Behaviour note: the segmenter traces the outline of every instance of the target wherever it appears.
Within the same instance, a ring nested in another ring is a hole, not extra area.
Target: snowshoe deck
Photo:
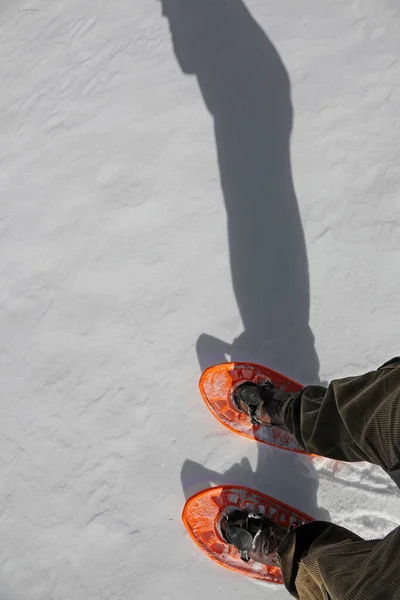
[[[261,493],[247,487],[230,485],[224,485],[205,490],[193,496],[187,501],[183,510],[182,519],[184,524],[190,535],[199,548],[210,558],[222,566],[248,576],[258,579],[279,584],[283,583],[282,573],[276,558],[270,558],[270,564],[266,565],[252,561],[246,563],[240,558],[239,551],[233,546],[224,541],[219,526],[222,517],[229,511],[237,509],[264,514],[278,524],[288,528],[295,522],[302,524],[313,520],[311,517],[289,506]]]
[[[248,363],[231,362],[213,366],[205,370],[201,376],[199,383],[199,387],[205,403],[214,416],[225,426],[234,432],[257,441],[295,452],[305,453],[290,434],[281,427],[264,425],[258,426],[252,425],[248,416],[237,409],[232,399],[232,389],[244,381],[251,381],[258,384],[270,379],[277,388],[289,392],[297,392],[303,387],[298,383],[273,370],[258,364]]]

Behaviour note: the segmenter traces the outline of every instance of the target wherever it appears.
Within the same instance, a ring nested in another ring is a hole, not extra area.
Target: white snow
[[[364,465],[341,465],[254,444],[225,430],[207,411],[196,389],[201,368],[225,358],[259,361],[304,383],[360,373],[399,353],[400,308],[400,117],[400,9],[396,0],[244,0],[143,0],[106,2],[99,0],[8,0],[0,6],[0,284],[0,376],[1,380],[0,495],[0,595],[3,600],[125,600],[282,599],[290,597],[282,587],[262,587],[216,566],[197,550],[180,521],[185,497],[213,483],[247,484],[318,518],[329,518],[367,537],[379,537],[400,523],[400,497],[397,489],[379,469]]]

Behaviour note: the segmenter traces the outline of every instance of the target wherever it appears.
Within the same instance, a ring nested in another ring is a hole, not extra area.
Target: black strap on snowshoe
[[[286,392],[276,389],[274,385],[271,381],[266,381],[259,385],[249,381],[238,385],[232,395],[233,402],[239,411],[244,412],[240,403],[243,402],[247,407],[247,412],[250,418],[252,425],[259,426],[263,424],[259,418],[259,411],[263,405],[271,420],[271,425],[283,426],[283,420],[280,413],[283,405],[289,396]]]
[[[232,398],[235,405],[240,412],[244,412],[239,402],[243,402],[247,406],[248,412],[252,425],[257,426],[262,424],[258,417],[260,408],[263,404],[263,400],[260,393],[260,386],[252,382],[245,382],[237,387],[234,391]],[[265,382],[262,387],[275,389],[272,382]]]
[[[221,530],[226,541],[234,546],[238,549],[240,557],[243,561],[247,562],[251,559],[248,554],[249,550],[253,547],[254,541],[261,530],[264,522],[264,516],[259,513],[255,513],[245,514],[234,511],[231,515],[224,518],[221,524]]]
[[[237,548],[239,551],[240,556],[243,561],[248,562],[250,559],[248,553],[252,546],[253,540],[252,534],[248,531],[238,526],[228,526],[225,532],[228,542]]]
[[[249,551],[256,548],[258,536],[263,532],[267,533],[264,539],[263,553],[274,562],[278,562],[277,549],[281,540],[276,538],[276,533],[274,529],[273,522],[260,513],[248,513],[238,509],[223,517],[220,523],[221,531],[222,535],[226,542],[236,547],[242,560],[246,562],[250,561]],[[287,531],[291,531],[305,523],[298,521],[294,521]]]

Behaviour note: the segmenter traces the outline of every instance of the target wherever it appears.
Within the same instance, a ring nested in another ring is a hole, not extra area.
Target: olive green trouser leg
[[[320,386],[309,386],[288,400],[283,409],[286,427],[306,451],[342,461],[367,461],[381,466],[399,481],[400,465],[400,359],[394,359],[377,370],[357,377],[350,377],[332,382],[327,389]],[[286,587],[292,595],[303,600],[383,600],[400,599],[400,526],[382,540],[366,541],[350,531],[333,524],[316,521],[298,528],[287,535],[278,550]]]

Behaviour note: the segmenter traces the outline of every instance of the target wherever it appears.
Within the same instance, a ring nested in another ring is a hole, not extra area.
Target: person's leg
[[[396,473],[400,466],[400,359],[396,359],[373,372],[357,377],[352,377],[332,382],[327,389],[317,386],[309,386],[289,399],[283,407],[284,424],[306,451],[335,459],[350,461],[365,460],[380,465],[388,472]],[[289,533],[280,545],[278,552],[287,589],[301,600],[368,600],[400,598],[400,527],[381,540],[366,541],[347,529],[331,524],[317,521],[300,527]]]
[[[293,530],[283,539],[278,552],[286,588],[293,596],[303,600],[392,600],[400,598],[400,526],[383,539],[366,541],[350,531],[337,525],[316,521]]]
[[[396,358],[375,371],[359,376],[333,381],[327,389],[320,386],[308,386],[287,400],[282,410],[285,426],[307,452],[343,461],[366,461],[382,466],[386,472],[393,472],[400,468],[400,358]]]

